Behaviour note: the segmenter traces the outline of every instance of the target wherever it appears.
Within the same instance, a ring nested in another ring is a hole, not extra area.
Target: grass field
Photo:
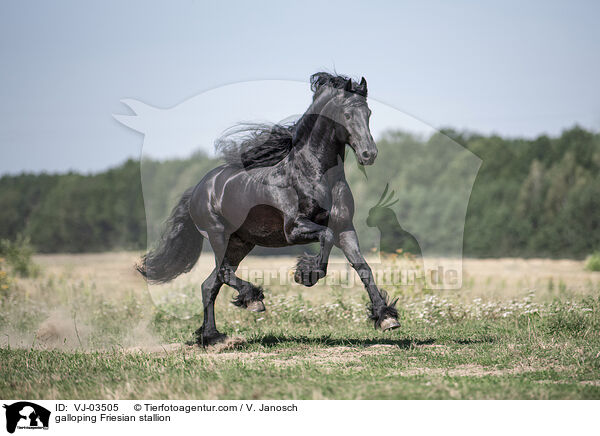
[[[386,288],[390,295],[399,297],[401,329],[384,333],[374,330],[366,315],[367,295],[360,286],[332,286],[324,281],[311,289],[273,283],[266,287],[266,313],[253,314],[229,304],[235,291],[224,286],[217,302],[217,321],[220,331],[241,339],[227,346],[204,349],[185,345],[201,322],[198,285],[212,265],[209,256],[202,256],[199,267],[165,293],[160,289],[149,290],[133,270],[136,253],[107,253],[94,255],[47,255],[34,258],[43,272],[36,278],[14,280],[0,295],[0,394],[1,398],[58,399],[192,399],[599,399],[600,391],[600,273],[585,271],[583,262],[517,259],[465,260],[464,287],[458,291],[428,291],[416,286]],[[256,270],[294,266],[291,258],[248,258],[243,264]]]

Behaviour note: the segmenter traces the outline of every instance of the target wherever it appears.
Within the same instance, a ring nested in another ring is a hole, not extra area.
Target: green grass
[[[119,304],[109,303],[91,294],[83,298],[92,309],[85,322],[92,333],[84,334],[70,350],[43,350],[34,343],[24,349],[6,346],[0,350],[0,395],[5,398],[84,399],[92,398],[315,399],[600,399],[600,298],[583,296],[577,300],[551,300],[537,304],[533,294],[518,300],[485,303],[479,299],[463,302],[438,295],[419,295],[402,298],[400,302],[402,328],[388,333],[376,332],[366,320],[364,300],[356,295],[328,304],[313,304],[296,295],[267,295],[268,313],[252,314],[227,304],[232,290],[224,289],[218,311],[220,329],[231,336],[243,336],[247,342],[234,349],[218,350],[184,346],[168,351],[130,352],[131,330],[141,321],[149,321],[148,328],[160,343],[182,343],[193,338],[192,332],[200,325],[200,317],[183,320],[156,309],[144,309],[144,301],[129,295]],[[26,330],[36,323],[34,309],[27,318],[21,314],[21,328]],[[4,327],[12,321],[7,309],[15,302],[3,302]]]
[[[586,259],[585,267],[587,271],[592,271],[596,272],[600,271],[600,252],[595,252]]]

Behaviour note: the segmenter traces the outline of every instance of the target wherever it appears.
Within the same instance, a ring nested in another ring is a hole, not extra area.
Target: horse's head
[[[370,165],[374,163],[378,150],[369,129],[369,120],[371,113],[367,103],[367,83],[364,77],[358,83],[340,76],[335,77],[325,73],[316,73],[311,79],[314,90],[318,90],[322,84],[330,85],[331,97],[324,106],[320,114],[328,117],[335,121],[335,134],[338,141],[348,145],[353,149],[357,157],[358,162],[363,165]]]

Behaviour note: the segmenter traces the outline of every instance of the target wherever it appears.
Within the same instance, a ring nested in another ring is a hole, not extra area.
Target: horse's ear
[[[345,85],[344,90],[348,92],[351,92],[352,90],[352,80],[350,79],[348,79]]]
[[[363,77],[365,76],[361,77],[360,87],[364,90],[366,91],[367,87],[367,83],[365,78]]]

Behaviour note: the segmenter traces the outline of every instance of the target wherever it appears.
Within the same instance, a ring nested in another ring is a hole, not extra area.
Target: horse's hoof
[[[392,330],[400,327],[400,324],[396,319],[388,317],[381,322],[380,325],[381,330],[384,331]]]
[[[261,312],[265,311],[265,306],[263,302],[261,301],[252,301],[247,304],[247,310],[251,311],[252,312]]]
[[[224,334],[218,332],[215,334],[213,334],[209,336],[203,336],[201,340],[201,346],[205,347],[225,342],[228,338],[228,336]]]
[[[309,287],[313,286],[322,278],[326,275],[325,271],[321,267],[319,255],[310,255],[306,253],[299,257],[297,262],[296,269],[294,276],[296,283]]]
[[[325,273],[321,270],[307,271],[303,271],[297,270],[294,275],[294,279],[296,283],[301,284],[307,287],[311,287],[315,285],[319,280],[325,276]]]
[[[297,270],[294,275],[294,279],[296,283],[309,287],[313,285],[314,283],[310,278],[310,273],[307,273]]]

